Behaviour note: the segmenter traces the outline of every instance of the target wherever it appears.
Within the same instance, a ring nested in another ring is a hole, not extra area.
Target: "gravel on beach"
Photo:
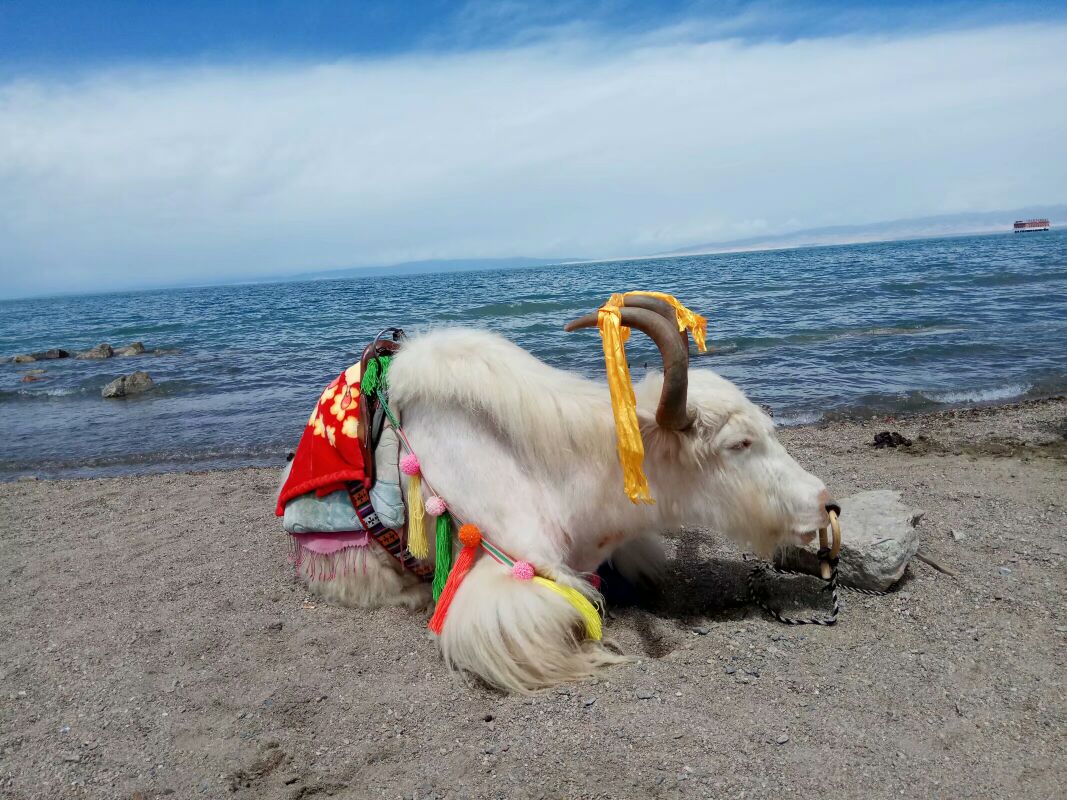
[[[295,582],[273,503],[277,472],[250,470],[82,480],[20,480],[0,486],[0,798],[437,798],[914,797],[967,798],[1062,797],[1067,776],[1067,579],[1067,400],[1055,400],[883,420],[841,421],[781,431],[785,446],[839,496],[881,487],[900,490],[906,504],[923,509],[920,552],[895,590],[882,598],[844,593],[841,622],[834,628],[784,627],[745,602],[746,565],[739,549],[705,530],[671,534],[672,571],[659,596],[609,608],[605,634],[635,660],[592,680],[527,697],[503,695],[444,671],[422,616],[399,610],[356,611],[317,603]],[[812,579],[784,578],[774,589],[823,602]],[[911,445],[873,447],[876,433],[895,431]]]

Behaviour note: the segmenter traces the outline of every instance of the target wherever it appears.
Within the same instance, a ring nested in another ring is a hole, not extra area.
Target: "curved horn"
[[[687,406],[688,366],[688,353],[678,334],[676,319],[669,320],[656,311],[634,307],[622,307],[620,311],[620,321],[623,326],[640,330],[656,344],[660,352],[663,364],[663,385],[656,415],[657,424],[661,427],[673,430],[685,430],[692,424],[693,418],[689,415]],[[598,326],[598,312],[593,312],[567,323],[563,329],[568,332]]]
[[[678,319],[676,310],[668,303],[661,299],[645,295],[636,294],[624,296],[625,307],[641,308],[656,312],[665,318],[677,329]],[[687,365],[689,354],[689,344],[687,331],[681,330],[679,334],[685,352]]]

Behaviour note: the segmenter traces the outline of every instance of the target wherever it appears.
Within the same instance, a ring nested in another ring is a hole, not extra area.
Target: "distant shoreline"
[[[828,239],[796,240],[790,238],[839,228],[811,229],[761,238],[737,239],[647,254],[586,258],[564,257],[560,258],[508,257],[468,259],[440,259],[358,267],[303,271],[279,276],[257,276],[209,283],[197,282],[97,291],[77,291],[0,297],[0,304],[89,296],[148,293],[166,291],[390,277],[399,279],[440,274],[457,274],[519,270],[565,266],[577,266],[673,259],[689,257],[785,251],[828,247],[857,246],[990,236],[1013,233],[1011,228],[997,222],[996,227],[990,226],[966,230],[951,230],[942,232],[902,233],[896,235],[860,234],[834,241]],[[1067,228],[1067,222],[1055,218],[1049,231],[1039,231],[1047,235],[1054,235]],[[861,226],[839,226],[842,230]]]

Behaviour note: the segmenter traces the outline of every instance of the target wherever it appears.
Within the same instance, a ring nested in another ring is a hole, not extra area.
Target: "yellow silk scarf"
[[[625,296],[643,295],[660,299],[668,303],[676,310],[679,332],[690,331],[701,352],[706,352],[706,319],[692,312],[671,295],[657,292],[634,291],[623,294],[614,293],[598,311],[598,328],[601,334],[606,370],[616,429],[618,457],[623,470],[624,486],[627,495],[633,503],[654,503],[643,467],[644,449],[636,414],[636,402],[624,346],[630,332],[628,328],[621,325],[621,309],[625,304]]]

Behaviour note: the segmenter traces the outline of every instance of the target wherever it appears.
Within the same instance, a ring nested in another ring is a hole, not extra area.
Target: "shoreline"
[[[583,798],[741,796],[779,800],[783,795],[988,797],[1055,796],[1067,775],[1067,711],[1062,667],[1067,650],[1067,399],[864,421],[835,422],[781,430],[781,439],[791,454],[842,498],[870,489],[895,489],[910,508],[921,509],[920,555],[952,571],[952,577],[915,558],[893,592],[877,598],[843,592],[841,621],[833,628],[787,628],[746,602],[747,565],[739,548],[711,531],[695,529],[665,535],[670,570],[661,592],[636,605],[610,605],[604,631],[633,660],[586,682],[527,697],[501,695],[447,673],[425,628],[427,615],[393,609],[349,610],[314,601],[294,579],[273,501],[278,475],[274,468],[67,480],[26,480],[1,483],[0,673],[0,794],[31,800],[58,797],[280,798],[355,797]],[[888,428],[914,441],[912,447],[874,449],[873,434]],[[773,589],[807,598],[815,611],[820,593],[782,578]]]
[[[81,465],[75,464],[39,473],[28,470],[22,473],[0,474],[0,484],[28,481],[78,481],[178,474],[198,475],[260,469],[281,469],[284,465],[284,451],[276,454],[266,451],[260,456],[245,456],[249,463],[201,467],[166,461],[138,462],[140,469],[134,469],[127,463],[110,466]],[[937,420],[1007,411],[1024,411],[1067,402],[1067,395],[1051,394],[1046,396],[979,403],[946,404],[945,408],[859,414],[823,412],[831,414],[815,421],[792,424],[779,424],[778,433],[808,429],[821,429],[841,424],[868,426],[903,424],[926,418]],[[64,475],[55,473],[84,471],[96,470],[102,474],[78,475]]]

